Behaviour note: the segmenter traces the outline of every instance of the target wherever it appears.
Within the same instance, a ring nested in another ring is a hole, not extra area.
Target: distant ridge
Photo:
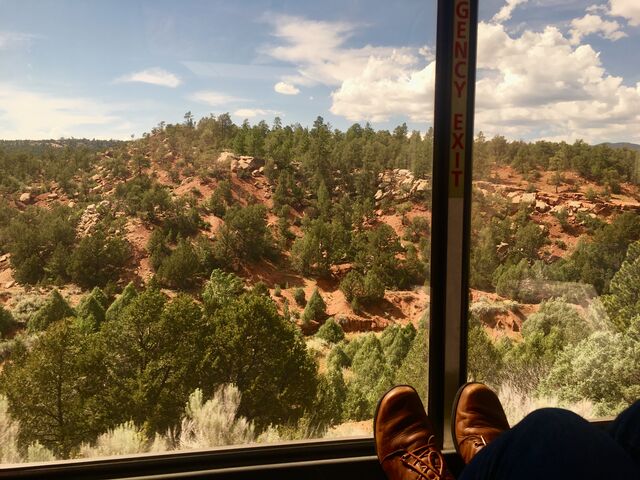
[[[605,142],[600,144],[600,145],[604,145],[613,148],[626,148],[631,150],[638,151],[640,152],[640,144],[638,144],[627,142],[614,142],[616,143],[609,142]]]

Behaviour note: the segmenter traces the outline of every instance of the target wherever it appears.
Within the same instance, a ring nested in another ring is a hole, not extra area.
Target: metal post
[[[477,24],[478,0],[438,0],[434,133],[433,200],[431,258],[431,316],[429,346],[429,391],[428,412],[441,439],[448,445],[450,437],[450,409],[459,386],[466,381],[468,288],[472,158],[475,87]]]

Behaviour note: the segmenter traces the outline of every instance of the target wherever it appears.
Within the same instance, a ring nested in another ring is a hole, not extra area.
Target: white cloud
[[[519,5],[526,3],[529,0],[507,0],[505,5],[496,13],[492,19],[492,21],[497,23],[501,23],[510,19],[513,13],[513,10]]]
[[[274,85],[274,90],[278,93],[286,95],[297,95],[300,91],[298,88],[291,84],[286,82],[279,82]]]
[[[640,84],[627,85],[622,78],[608,74],[602,64],[598,52],[582,40],[582,35],[595,29],[578,19],[577,28],[583,28],[577,37],[563,34],[557,27],[549,26],[540,31],[523,29],[515,33],[507,31],[504,25],[493,22],[480,22],[478,36],[478,76],[476,90],[476,126],[489,135],[501,134],[513,138],[563,138],[568,140],[582,138],[588,141],[640,141]],[[352,35],[356,26],[312,21],[306,29],[307,20],[286,17],[286,21],[296,24],[288,27],[281,16],[277,28],[283,41],[282,45],[272,47],[267,51],[280,60],[287,59],[298,67],[298,77],[288,81],[295,85],[305,81],[316,81],[332,88],[330,112],[353,121],[384,121],[400,115],[415,121],[431,122],[433,109],[435,63],[417,49],[368,46],[360,48],[346,48],[344,40]],[[616,37],[618,30],[604,21],[598,23],[594,33]],[[328,45],[315,47],[315,42],[322,43],[323,36],[307,38],[305,31],[324,32],[329,40]]]
[[[433,52],[428,46],[419,49],[367,46],[359,48],[346,48],[345,42],[355,31],[356,25],[340,22],[313,21],[298,17],[278,16],[270,20],[274,28],[274,36],[281,40],[282,44],[265,48],[265,53],[279,60],[295,64],[298,74],[284,77],[282,82],[293,86],[322,84],[333,87],[331,112],[354,121],[365,120],[379,121],[401,112],[406,114],[405,107],[409,106],[409,115],[416,120],[427,120],[431,118],[432,112],[433,82],[425,79],[431,79],[434,73]]]
[[[126,138],[132,132],[132,125],[115,114],[115,106],[91,99],[71,97],[62,97],[44,93],[30,91],[7,84],[0,84],[0,130],[3,139],[45,139],[65,137]]]
[[[119,83],[124,82],[135,82],[144,83],[167,87],[175,88],[182,83],[179,77],[172,73],[160,68],[151,68],[129,74],[127,74],[115,80]]]
[[[338,87],[344,80],[358,75],[365,67],[372,56],[385,57],[393,53],[405,55],[415,59],[417,53],[408,48],[374,47],[369,45],[359,48],[347,48],[343,45],[354,33],[356,25],[345,22],[335,22],[315,21],[297,17],[281,15],[268,19],[274,28],[273,34],[282,44],[264,48],[264,53],[278,60],[294,64],[297,69],[297,74],[282,77],[282,81],[295,86],[324,84]]]
[[[610,0],[610,15],[623,17],[627,19],[630,25],[636,26],[640,26],[640,2],[637,0]]]
[[[281,113],[277,111],[261,109],[257,108],[253,109],[249,108],[237,109],[233,114],[238,117],[245,118],[264,117],[270,115],[280,115]]]
[[[572,43],[577,44],[584,37],[591,34],[598,34],[607,39],[614,41],[618,40],[627,36],[627,34],[620,30],[621,26],[618,22],[604,20],[598,15],[588,14],[583,17],[572,20],[570,33]]]
[[[21,48],[30,46],[34,39],[41,38],[37,35],[17,32],[0,32],[0,50],[5,50],[15,48]]]
[[[189,97],[189,99],[206,104],[210,106],[215,107],[226,105],[233,103],[241,102],[247,100],[240,98],[236,97],[219,92],[210,90],[204,90],[193,93]]]
[[[435,62],[431,62],[422,68],[415,62],[407,63],[403,55],[392,55],[388,57],[370,57],[360,74],[344,80],[339,88],[331,94],[333,102],[330,110],[333,114],[340,115],[352,121],[368,120],[373,121],[384,121],[397,114],[406,115],[414,121],[431,121],[433,112]]]
[[[478,79],[476,89],[476,126],[487,133],[508,135],[512,138],[583,138],[589,141],[622,140],[639,141],[640,135],[635,127],[640,121],[640,85],[624,86],[622,78],[608,75],[602,65],[598,53],[588,44],[575,45],[556,28],[548,26],[541,33],[527,30],[516,36],[510,36],[502,25],[481,23],[479,27],[478,54]]]

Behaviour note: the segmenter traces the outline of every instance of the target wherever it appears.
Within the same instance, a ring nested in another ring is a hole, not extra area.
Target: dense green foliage
[[[345,335],[342,328],[333,318],[329,318],[319,329],[316,336],[330,343],[337,343],[343,340]]]
[[[208,295],[227,291],[227,299],[216,296],[217,302],[207,301],[205,312],[190,296],[180,295],[170,300],[156,288],[148,288],[137,294],[130,284],[108,309],[105,321],[100,292],[96,290],[82,300],[75,315],[56,290],[34,317],[33,326],[43,331],[37,340],[27,345],[18,342],[2,374],[0,385],[8,397],[11,415],[21,422],[21,443],[27,445],[37,441],[64,459],[74,455],[81,442],[94,440],[97,434],[130,420],[151,437],[170,428],[181,428],[176,423],[191,393],[198,388],[211,393],[221,384],[234,383],[242,394],[239,413],[251,420],[259,431],[270,425],[293,425],[313,409],[318,385],[317,366],[307,351],[303,339],[291,323],[284,320],[268,297],[251,294],[238,295],[232,278],[218,272],[208,284]],[[324,388],[331,389],[335,382],[331,379]],[[47,421],[37,422],[42,415],[48,415]],[[324,429],[330,418],[322,420]]]
[[[324,301],[317,288],[313,292],[308,302],[307,303],[303,313],[302,318],[304,322],[317,321],[321,321],[326,315],[326,305]]]
[[[10,330],[16,326],[16,321],[13,316],[12,313],[3,306],[0,305],[0,338],[4,337]]]
[[[62,319],[76,315],[74,311],[56,288],[50,294],[45,302],[29,320],[28,325],[29,329],[33,331],[40,331],[44,330],[50,325]]]
[[[183,427],[179,420],[193,392],[198,392],[201,408],[224,385],[233,384],[238,394],[237,414],[259,433],[272,428],[302,436],[319,435],[340,422],[369,419],[380,395],[393,384],[409,383],[426,396],[428,375],[428,328],[424,319],[417,330],[411,324],[390,326],[383,333],[344,334],[342,321],[327,318],[326,305],[317,288],[307,301],[303,288],[293,289],[294,305],[290,313],[284,281],[274,289],[284,315],[280,315],[265,283],[259,282],[248,292],[242,276],[254,266],[292,271],[338,285],[356,313],[377,315],[387,290],[421,288],[429,274],[429,213],[415,215],[418,201],[428,208],[430,190],[374,201],[382,177],[395,169],[407,169],[418,179],[430,179],[432,133],[409,132],[405,124],[390,132],[356,124],[343,133],[318,117],[311,128],[275,122],[235,125],[227,114],[194,120],[190,113],[180,125],[161,124],[141,139],[125,143],[60,140],[61,148],[45,143],[0,142],[0,193],[0,254],[9,253],[14,277],[20,284],[76,284],[86,291],[75,311],[55,289],[43,304],[27,299],[10,310],[0,308],[0,334],[12,334],[28,319],[28,330],[3,343],[0,389],[7,397],[10,413],[20,424],[20,449],[38,444],[63,458],[77,456],[82,442],[95,442],[99,435],[124,423],[148,439],[171,430],[177,439]],[[563,231],[586,233],[575,248],[560,260],[543,256],[550,236],[531,205],[517,209],[509,200],[484,192],[474,196],[472,248],[470,262],[470,286],[521,302],[541,304],[523,323],[521,341],[495,341],[487,334],[481,314],[471,320],[469,335],[469,376],[495,385],[509,383],[526,396],[554,393],[564,401],[591,400],[602,413],[611,413],[639,395],[638,365],[640,334],[640,221],[636,214],[613,215],[609,224],[578,211],[572,221],[566,211],[555,212]],[[585,196],[593,202],[627,188],[623,182],[638,183],[638,157],[632,152],[583,143],[511,142],[499,136],[487,141],[481,134],[474,145],[475,169],[482,178],[497,166],[509,165],[531,181],[547,170],[556,189],[567,187],[572,172],[599,185]],[[138,292],[132,282],[110,303],[116,288],[140,272],[126,269],[134,253],[140,261],[140,250],[129,244],[131,226],[152,230],[146,247],[155,277]],[[604,295],[604,309],[583,311],[574,297],[550,288],[554,284],[587,283]],[[258,157],[264,170],[230,170],[230,164],[217,161],[222,151]],[[308,348],[294,321],[303,307],[302,322],[320,322],[316,342],[324,352]],[[28,189],[40,203],[30,207],[17,199]],[[100,219],[88,228],[83,220],[92,204]],[[42,205],[43,194],[53,192],[66,198]],[[398,215],[401,226],[388,226],[385,215]],[[208,199],[193,184],[194,179],[212,192]],[[166,295],[158,287],[190,292]],[[264,199],[250,192],[260,183]]]

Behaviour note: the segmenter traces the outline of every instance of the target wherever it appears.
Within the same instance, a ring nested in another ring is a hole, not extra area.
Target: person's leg
[[[609,429],[609,433],[614,440],[621,445],[634,460],[640,468],[640,399],[632,405],[620,414],[612,424]]]
[[[511,429],[505,432],[480,451],[475,456],[462,472],[460,480],[501,479],[545,479],[592,478],[623,479],[640,478],[640,470],[625,450],[609,435],[570,411],[558,409],[541,409],[532,413]]]

